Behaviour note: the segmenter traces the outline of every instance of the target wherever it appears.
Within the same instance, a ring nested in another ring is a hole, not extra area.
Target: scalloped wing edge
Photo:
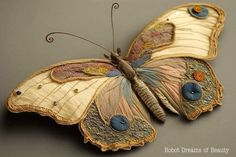
[[[110,61],[109,60],[97,59],[81,59],[77,60],[73,60],[60,62],[41,69],[35,72],[34,72],[28,77],[16,86],[15,89],[12,90],[10,95],[9,96],[5,105],[9,111],[13,113],[28,112],[33,112],[37,113],[42,116],[47,116],[53,119],[57,124],[64,125],[71,125],[79,123],[79,122],[86,114],[89,107],[100,90],[102,86],[106,83],[106,81],[100,85],[94,96],[91,100],[87,108],[84,112],[84,113],[79,120],[74,121],[72,120],[67,120],[61,116],[57,115],[57,113],[50,110],[46,108],[42,107],[33,106],[28,104],[23,105],[20,107],[16,107],[11,100],[11,99],[14,95],[14,90],[21,86],[22,85],[27,81],[40,74],[50,70],[57,66],[64,65],[62,64],[74,63],[92,61],[98,61],[110,63]],[[61,82],[56,82],[59,83],[63,83]],[[69,80],[72,81],[74,80]]]

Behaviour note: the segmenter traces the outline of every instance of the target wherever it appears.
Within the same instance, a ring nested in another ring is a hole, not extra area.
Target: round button
[[[182,88],[182,94],[185,99],[191,101],[196,101],[200,99],[201,99],[202,93],[201,87],[196,83],[192,82],[188,82],[184,84]]]
[[[203,19],[207,17],[209,13],[208,9],[206,7],[197,5],[196,6],[190,7],[188,10],[190,14],[194,17],[201,19]]]
[[[195,80],[201,82],[199,81],[203,81],[205,77],[204,72],[200,71],[195,71],[193,74],[193,76]]]
[[[202,11],[202,7],[198,5],[194,6],[193,10],[197,13],[200,13]]]
[[[116,115],[112,116],[112,117],[110,121],[110,124],[113,129],[117,131],[125,131],[129,129],[129,122],[127,118],[125,116],[121,115]]]

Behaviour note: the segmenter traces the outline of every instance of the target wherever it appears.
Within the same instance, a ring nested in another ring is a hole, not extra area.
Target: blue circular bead
[[[125,131],[129,129],[129,122],[127,118],[125,116],[121,115],[116,115],[112,116],[112,117],[110,121],[110,124],[113,129],[117,131]]]
[[[191,7],[188,9],[190,14],[195,17],[201,19],[202,19],[207,17],[209,12],[207,8],[202,6],[201,7],[201,12],[199,12],[199,13],[194,10],[194,7]]]
[[[196,83],[192,82],[188,82],[184,84],[182,88],[182,94],[185,99],[191,101],[196,101],[200,99],[201,99],[202,95],[202,91],[200,86]]]

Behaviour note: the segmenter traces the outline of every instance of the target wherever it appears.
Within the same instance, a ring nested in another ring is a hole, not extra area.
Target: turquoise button
[[[114,130],[119,131],[125,131],[129,129],[129,122],[127,118],[125,116],[121,115],[115,115],[111,118],[110,123],[111,126]]]
[[[202,90],[200,86],[196,83],[192,82],[188,82],[184,84],[182,88],[182,94],[185,99],[191,101],[196,101],[200,99],[201,99],[202,95]]]

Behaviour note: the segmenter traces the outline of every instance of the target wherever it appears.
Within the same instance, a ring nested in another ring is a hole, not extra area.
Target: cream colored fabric
[[[53,118],[57,122],[61,124],[68,124],[66,125],[78,123],[81,118],[86,111],[93,99],[100,86],[109,79],[108,77],[91,79],[92,80],[77,80],[64,83],[60,84],[53,81],[50,77],[50,70],[47,71],[34,76],[20,85],[15,91],[18,90],[23,93],[19,95],[12,93],[9,99],[9,109],[14,112],[31,111],[35,111],[43,115],[49,116]]]
[[[223,26],[223,22],[225,17],[224,11],[220,8],[214,5],[208,4],[197,4],[191,3],[193,4],[188,4],[180,6],[166,12],[161,16],[152,21],[149,25],[146,26],[142,32],[147,32],[158,25],[165,23],[171,23],[175,25],[174,37],[174,41],[170,44],[159,47],[151,50],[152,54],[151,58],[158,58],[163,59],[161,58],[176,57],[193,57],[203,59],[214,59],[217,54],[216,50],[217,48],[217,44],[218,36]],[[201,19],[191,16],[188,10],[190,7],[194,7],[196,5],[201,5],[208,9],[209,15],[205,18]],[[129,51],[129,53],[133,45],[131,44]]]
[[[198,56],[201,58],[207,57],[209,55],[210,51],[210,44],[211,40],[209,40],[212,34],[212,32],[217,22],[219,16],[215,9],[209,8],[208,7],[209,14],[207,18],[205,19],[199,19],[194,17],[190,15],[188,11],[188,7],[182,7],[184,8],[179,8],[171,11],[165,15],[161,17],[158,21],[165,22],[168,18],[168,22],[172,23],[176,26],[174,43],[170,45],[167,49],[160,50],[155,52],[152,56],[153,58],[163,56],[163,55],[180,54],[184,53],[185,54],[191,53],[191,55]]]

